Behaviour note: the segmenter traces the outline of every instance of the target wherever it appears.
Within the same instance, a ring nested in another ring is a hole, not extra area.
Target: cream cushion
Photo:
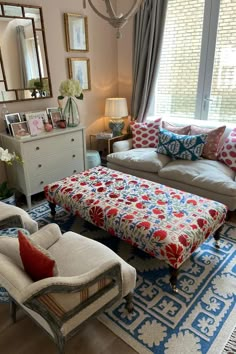
[[[171,162],[160,171],[159,174],[160,177],[179,182],[186,183],[186,185],[191,185],[197,187],[203,187],[207,190],[213,192],[218,191],[225,195],[232,196],[232,195],[236,196],[236,191],[234,179],[235,174],[232,170],[222,163],[218,161],[202,159],[196,161],[176,160]]]
[[[136,270],[109,248],[98,242],[73,232],[69,231],[62,235],[58,241],[50,247],[50,253],[54,258],[56,260],[59,273],[59,276],[68,277],[77,275],[78,276],[88,273],[92,269],[98,269],[102,264],[111,260],[118,261],[121,265],[122,287],[122,295],[126,296],[131,290],[135,288],[136,278]]]
[[[130,168],[135,170],[135,169],[144,171],[149,172],[159,172],[167,163],[171,161],[171,157],[164,155],[156,153],[156,148],[136,148],[138,149],[133,149],[126,151],[119,152],[108,155],[107,158],[110,163],[118,164],[122,166]]]

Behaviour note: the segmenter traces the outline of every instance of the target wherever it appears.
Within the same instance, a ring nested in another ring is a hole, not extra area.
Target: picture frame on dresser
[[[12,135],[17,138],[21,138],[30,137],[30,133],[29,128],[27,122],[20,122],[16,123],[11,123],[11,125]]]
[[[54,110],[56,111],[51,111],[50,116],[52,123],[53,127],[56,128],[58,127],[58,123],[61,119],[62,121],[62,114],[60,110]]]
[[[19,113],[8,113],[10,114],[5,114],[5,118],[6,130],[8,134],[13,135],[11,127],[12,122],[13,123],[17,123],[21,122],[21,118]]]
[[[26,120],[28,124],[29,129],[31,136],[35,136],[44,132],[45,131],[44,126],[44,122],[47,122],[48,120],[47,114],[46,111],[40,111],[36,112],[26,112],[25,114]]]

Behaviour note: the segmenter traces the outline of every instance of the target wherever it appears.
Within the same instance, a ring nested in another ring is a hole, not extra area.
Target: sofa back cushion
[[[236,171],[236,128],[234,129],[233,129],[227,138],[226,138],[224,143],[223,146],[222,146],[218,156],[218,160],[222,161],[234,171]]]
[[[217,158],[219,150],[219,145],[221,138],[224,133],[226,126],[223,126],[213,129],[191,125],[191,135],[203,134],[207,134],[208,135],[207,140],[204,146],[202,156],[205,158],[213,160],[217,160]]]
[[[172,132],[176,134],[184,135],[188,135],[190,132],[191,127],[190,125],[186,126],[176,126],[167,122],[168,121],[162,121],[162,128],[163,128]]]
[[[133,148],[146,148],[150,147],[155,148],[157,147],[159,130],[161,122],[161,118],[159,118],[152,122],[147,122],[141,123],[135,122],[135,121],[130,123],[130,127],[132,132],[133,140]]]
[[[159,133],[159,139],[158,143],[157,152],[163,154],[170,156],[175,159],[193,160],[192,161],[199,159],[202,153],[205,142],[206,142],[207,136],[206,134],[197,135],[191,136],[193,135],[182,135],[176,134],[162,128]]]

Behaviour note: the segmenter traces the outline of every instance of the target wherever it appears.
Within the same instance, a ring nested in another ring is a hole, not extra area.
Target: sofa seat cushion
[[[107,157],[108,162],[116,164],[121,166],[131,168],[129,169],[139,170],[147,172],[153,172],[158,173],[167,163],[171,161],[170,157],[156,152],[156,148],[139,148],[135,149],[132,149],[128,151],[124,151],[110,154]]]
[[[221,162],[212,160],[201,159],[196,161],[177,160],[173,161],[168,164],[159,172],[159,176],[167,179],[172,180],[202,188],[214,192],[216,192],[230,196],[236,196],[236,191],[235,172]]]
[[[112,260],[117,260],[121,265],[121,270],[123,286],[122,290],[123,296],[127,295],[135,286],[136,277],[134,276],[136,273],[135,269],[118,256],[117,254],[107,247],[96,241],[70,231],[62,235],[57,243],[50,247],[50,253],[56,261],[59,273],[59,276],[75,276],[82,275],[96,268],[101,267],[102,263]],[[67,263],[64,259],[68,259]]]

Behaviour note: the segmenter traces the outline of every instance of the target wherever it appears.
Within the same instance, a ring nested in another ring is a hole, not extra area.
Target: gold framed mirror
[[[52,97],[52,90],[49,67],[47,52],[44,26],[42,8],[37,6],[12,4],[10,3],[0,2],[0,102],[11,102],[27,100],[32,100]]]

